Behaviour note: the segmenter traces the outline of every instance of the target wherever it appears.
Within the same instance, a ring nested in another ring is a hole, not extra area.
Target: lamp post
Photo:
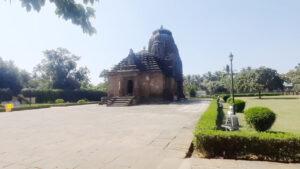
[[[229,57],[231,65],[230,71],[231,75],[231,92],[233,104],[233,114],[235,114],[235,107],[234,102],[235,104],[234,93],[234,87],[233,72],[233,63],[232,65],[233,59],[233,55],[234,54],[230,53]]]

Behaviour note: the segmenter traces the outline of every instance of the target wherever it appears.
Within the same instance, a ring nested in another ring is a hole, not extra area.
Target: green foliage
[[[192,88],[193,89],[190,89],[189,93],[190,97],[196,97],[196,89]]]
[[[89,83],[89,77],[88,79],[89,70],[85,67],[77,67],[77,63],[81,57],[71,54],[67,49],[59,48],[55,50],[48,50],[44,51],[45,59],[42,60],[40,64],[35,67],[35,79],[38,80],[44,84],[48,84],[50,86],[46,87],[52,89],[57,89],[72,90],[87,86]]]
[[[288,81],[294,84],[300,84],[300,64],[298,64],[294,69],[289,71],[289,72],[285,74],[288,79]]]
[[[13,108],[13,111],[17,111],[28,110],[35,109],[48,108],[51,106],[49,105],[33,105],[29,106],[31,105],[27,105],[25,106],[17,107]],[[0,112],[5,112],[5,108],[0,108]]]
[[[82,99],[86,99],[90,101],[100,101],[101,99],[101,97],[106,96],[106,93],[98,90],[81,89],[77,90],[32,90],[26,89],[21,92],[25,97],[36,97],[36,102],[39,103],[52,103],[57,99],[61,98],[65,100],[67,102],[77,102],[77,101]]]
[[[274,132],[259,132],[237,131],[232,132],[217,130],[218,126],[216,122],[220,113],[218,109],[216,101],[212,101],[211,105],[209,107],[198,122],[194,133],[195,135],[195,146],[204,156],[208,158],[219,157],[235,159],[253,159],[273,161],[286,162],[300,162],[300,136],[288,133]]]
[[[80,99],[82,100],[78,100],[77,103],[80,104],[84,104],[89,103],[84,99]]]
[[[77,1],[73,0],[49,0],[50,3],[53,3],[56,7],[55,13],[60,17],[61,17],[66,20],[70,20],[73,24],[81,26],[82,29],[84,33],[87,33],[91,35],[97,32],[96,31],[96,30],[92,25],[89,18],[93,18],[95,16],[95,12],[93,8],[89,7],[89,4],[93,4],[94,2],[99,0],[83,0],[83,3],[78,3]],[[29,10],[33,9],[37,11],[40,11],[41,9],[45,4],[45,0],[19,0],[22,2],[22,6],[26,8],[27,11],[31,11]]]
[[[223,120],[224,114],[222,109],[218,107],[218,104],[216,100],[213,100],[208,108],[205,112],[201,117],[197,124],[196,128],[196,132],[198,130],[213,130],[218,129],[221,125]]]
[[[66,102],[62,99],[56,99],[55,102],[57,104],[61,104]]]
[[[205,157],[209,158],[218,157],[222,157],[228,159],[252,159],[272,161],[285,162],[300,162],[300,158],[298,154],[300,153],[300,137],[292,134],[284,133],[274,133],[260,132],[262,133],[240,131],[230,132],[223,131],[217,130],[204,130],[196,132],[195,146]]]
[[[226,94],[222,96],[222,99],[225,101],[223,102],[227,102],[227,101],[230,97],[230,95],[226,95]]]
[[[252,92],[261,92],[265,90],[273,91],[276,90],[282,90],[283,88],[283,80],[276,70],[269,68],[265,67],[261,67],[257,69],[253,69],[249,67],[249,68],[244,69],[239,73],[237,75],[235,79],[235,82],[236,86],[235,87],[239,93]]]
[[[245,112],[245,118],[247,123],[257,131],[265,131],[271,128],[276,119],[276,115],[273,111],[268,108],[264,107],[254,107],[247,109]]]
[[[12,61],[4,61],[0,56],[0,89],[10,89],[13,95],[17,95],[23,87],[26,87],[27,83],[30,79],[30,75],[27,72],[16,67]]]
[[[0,102],[5,101],[10,101],[11,100],[13,96],[13,92],[9,89],[0,89]]]
[[[243,100],[239,99],[235,99],[234,104],[235,110],[236,112],[240,112],[240,113],[244,111],[246,104],[247,103]],[[232,106],[233,104],[233,100],[234,99],[231,98],[227,99],[227,103],[231,104]]]

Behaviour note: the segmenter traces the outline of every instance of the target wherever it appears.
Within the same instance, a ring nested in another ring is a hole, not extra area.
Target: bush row
[[[238,131],[230,132],[226,131],[218,130],[218,123],[220,116],[221,111],[218,109],[216,101],[212,101],[211,105],[203,115],[199,121],[196,127],[195,133],[195,146],[206,158],[220,157],[234,159],[253,159],[274,161],[285,162],[300,162],[300,136],[288,133],[276,132],[266,132],[244,131]]]
[[[238,93],[234,94],[235,96],[236,97],[255,97],[257,96],[258,98],[259,94],[260,93]],[[283,95],[283,92],[271,92],[267,93],[261,93],[261,96],[278,96]],[[231,95],[229,94],[221,94],[221,96],[227,95]]]
[[[36,102],[39,103],[51,103],[56,102],[54,101],[58,99],[62,99],[66,102],[76,102],[79,100],[85,99],[91,101],[100,101],[102,96],[103,97],[106,96],[106,93],[101,91],[95,90],[31,90],[25,89],[27,90],[22,90],[21,94],[22,94],[26,97],[36,97]]]

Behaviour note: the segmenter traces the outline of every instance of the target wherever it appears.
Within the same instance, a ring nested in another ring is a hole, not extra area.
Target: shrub
[[[196,97],[196,91],[193,87],[192,89],[190,89],[189,93],[190,97]]]
[[[65,101],[62,99],[56,99],[55,102],[57,104],[63,104]]]
[[[278,132],[233,131],[232,132],[217,130],[217,125],[216,121],[218,121],[219,115],[221,111],[217,108],[217,104],[214,100],[198,122],[196,126],[195,134],[195,138],[194,142],[196,147],[204,156],[208,158],[219,157],[235,159],[252,159],[273,161],[286,162],[300,162],[300,136],[288,133]]]
[[[249,109],[245,111],[245,118],[247,123],[256,130],[259,131],[265,131],[271,128],[276,119],[276,115],[273,111],[268,108],[262,107],[252,107],[254,108],[249,108]]]
[[[106,93],[98,90],[83,89],[77,90],[61,90],[57,89],[47,90],[35,90],[25,89],[20,93],[22,94],[26,97],[36,97],[36,102],[39,103],[51,103],[55,102],[56,99],[63,99],[67,102],[72,102],[76,103],[79,100],[83,99],[87,99],[90,101],[100,101],[102,96],[103,97],[106,96]]]
[[[243,112],[245,108],[246,104],[247,103],[243,100],[239,99],[236,99],[234,100],[235,104],[234,102],[235,111],[238,112]],[[226,101],[230,104],[233,105],[233,100],[234,99],[230,98]]]
[[[77,103],[80,104],[86,104],[88,102],[86,100],[82,99],[80,100],[78,100]]]
[[[224,102],[228,102],[227,101],[230,97],[230,95],[223,95],[222,100],[223,98]]]
[[[206,158],[220,157],[232,159],[251,159],[272,161],[285,162],[300,162],[300,156],[298,155],[300,152],[300,137],[292,134],[286,133],[272,133],[264,132],[256,133],[258,132],[236,131],[232,132],[216,130],[203,130],[197,132],[195,142],[196,147]]]
[[[232,99],[233,101],[232,97],[229,97],[226,102],[228,103],[232,103]]]

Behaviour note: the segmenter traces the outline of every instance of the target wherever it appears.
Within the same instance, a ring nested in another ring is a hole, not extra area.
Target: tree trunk
[[[259,99],[261,99],[261,91],[259,89]]]

